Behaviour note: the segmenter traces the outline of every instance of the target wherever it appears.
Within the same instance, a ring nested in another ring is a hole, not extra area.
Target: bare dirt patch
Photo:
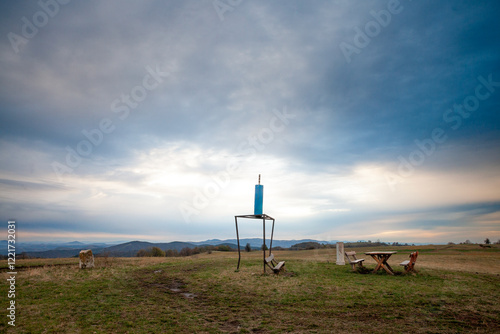
[[[178,278],[174,277],[168,275],[166,271],[162,270],[138,270],[133,274],[138,283],[142,289],[151,290],[150,292],[154,294],[155,290],[159,292],[165,293],[165,292],[181,296],[188,299],[193,299],[199,296],[198,295],[189,291],[187,287],[187,283]]]

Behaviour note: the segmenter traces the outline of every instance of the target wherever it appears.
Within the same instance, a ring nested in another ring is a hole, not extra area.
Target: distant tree
[[[23,252],[18,255],[17,256],[18,259],[28,259],[32,258],[25,252]]]
[[[266,244],[263,244],[261,247],[262,250],[268,250],[268,248]]]
[[[210,246],[206,246],[206,250],[208,254],[212,254],[212,252],[215,248],[215,246],[209,245]]]
[[[216,250],[219,251],[230,251],[232,250],[230,246],[228,245],[220,245],[216,247]]]
[[[179,256],[179,254],[177,250],[173,249],[169,249],[165,251],[167,252],[166,253],[165,256],[168,257],[175,257]]]
[[[452,242],[448,242],[448,245],[454,245],[456,244]]]
[[[301,243],[295,244],[290,247],[290,250],[307,250],[318,249],[322,248],[322,245],[317,242],[303,242]]]
[[[251,250],[251,246],[250,243],[247,243],[245,247],[245,251],[247,252],[251,252],[252,248]]]
[[[467,244],[471,244],[471,242],[468,238],[464,243]]]
[[[158,247],[153,247],[151,250],[151,256],[156,257],[165,257],[165,251],[164,251]]]
[[[500,238],[496,243],[496,244],[500,244]]]
[[[200,254],[203,250],[202,248],[196,246],[196,248],[195,246],[192,250],[192,255],[196,254]]]
[[[184,247],[184,249],[183,247],[179,253],[180,256],[189,256],[193,254],[191,249],[188,247]]]
[[[484,241],[485,244],[490,244],[491,243],[489,239],[490,238],[486,238]]]
[[[142,249],[138,251],[136,255],[138,257],[144,257],[151,256],[151,253],[144,249]]]

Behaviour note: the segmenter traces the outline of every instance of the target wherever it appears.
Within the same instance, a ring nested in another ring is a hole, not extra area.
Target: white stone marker
[[[79,260],[80,258],[79,265],[80,269],[93,268],[94,266],[94,257],[92,252],[89,248],[89,250],[81,250],[79,254]]]
[[[344,243],[342,242],[337,242],[336,245],[336,254],[337,258],[336,263],[338,265],[345,265],[344,254]]]

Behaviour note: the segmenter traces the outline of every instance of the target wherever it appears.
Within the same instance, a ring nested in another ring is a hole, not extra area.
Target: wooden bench
[[[284,269],[285,261],[279,261],[281,262],[276,261],[273,254],[271,252],[271,255],[265,259],[265,263],[272,269],[275,274],[277,274],[282,270]]]
[[[418,255],[418,251],[414,252],[412,252],[409,256],[409,260],[403,261],[401,264],[400,262],[400,266],[404,266],[404,273],[417,272],[414,268]]]
[[[350,263],[354,271],[357,264],[359,267],[363,267],[363,266],[362,262],[366,259],[357,259],[356,257],[356,253],[355,251],[351,251],[349,252],[345,252],[345,255],[349,263],[349,265]],[[350,257],[352,257],[352,261],[351,259]]]

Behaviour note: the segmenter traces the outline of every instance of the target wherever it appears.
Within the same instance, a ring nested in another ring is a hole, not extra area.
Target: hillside
[[[102,249],[98,254],[103,255],[115,256],[120,257],[131,257],[136,256],[137,252],[142,249],[148,249],[153,247],[157,247],[163,250],[168,250],[170,249],[179,251],[184,248],[193,248],[197,246],[190,243],[184,242],[180,242],[158,243],[154,243],[138,241],[133,241],[113,246]]]

